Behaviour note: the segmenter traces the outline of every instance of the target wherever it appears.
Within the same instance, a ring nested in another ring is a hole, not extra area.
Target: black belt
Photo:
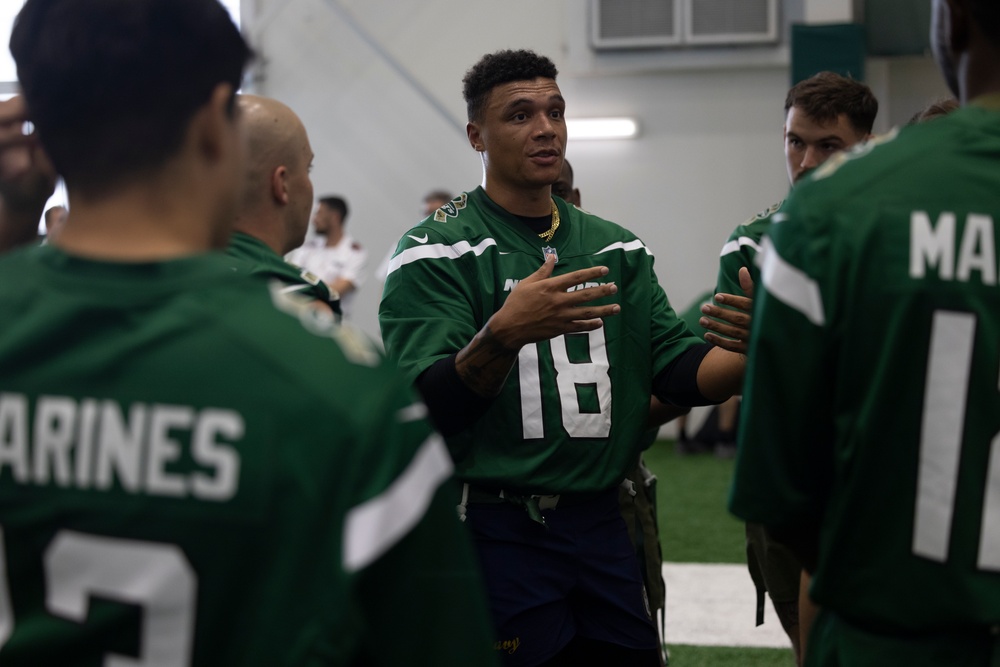
[[[545,526],[545,521],[540,510],[545,510],[578,506],[596,499],[611,491],[565,493],[561,494],[529,494],[509,492],[496,488],[470,484],[464,484],[462,501],[459,507],[459,512],[464,521],[464,504],[491,504],[508,503],[523,507],[528,513],[531,519]]]

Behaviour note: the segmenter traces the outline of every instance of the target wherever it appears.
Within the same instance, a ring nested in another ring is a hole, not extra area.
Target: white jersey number
[[[569,358],[566,335],[546,341],[550,345],[561,409],[561,421],[569,436],[575,438],[606,438],[610,434],[612,393],[605,334],[603,328],[584,333],[571,335],[586,336],[588,340],[589,361],[573,361]],[[545,437],[539,362],[539,347],[542,343],[524,346],[520,351],[518,361],[523,439],[536,439]],[[599,412],[584,412],[580,404],[579,392],[580,388],[588,388],[596,394]]]
[[[193,636],[197,589],[196,576],[183,552],[175,545],[110,538],[63,530],[58,533],[43,554],[46,588],[46,608],[53,615],[80,623],[86,621],[91,595],[142,607],[142,622],[139,659],[110,652],[104,657],[103,667],[183,667],[190,663]],[[14,629],[13,609],[10,599],[2,528],[0,528],[0,648],[8,640]]]
[[[920,455],[913,541],[913,553],[934,561],[945,562],[948,556],[966,413],[967,395],[977,317],[969,313],[936,311],[933,319],[921,430]],[[992,438],[988,467],[978,555],[978,568],[990,570],[1000,570],[1000,433]]]

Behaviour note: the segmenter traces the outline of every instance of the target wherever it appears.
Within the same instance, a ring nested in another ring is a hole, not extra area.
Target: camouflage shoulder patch
[[[318,285],[321,281],[320,278],[313,273],[303,268],[300,273],[300,277],[307,283],[314,286]]]
[[[779,210],[784,203],[784,199],[759,212],[745,221],[742,225],[748,225],[759,220],[765,219],[771,216]]]
[[[277,309],[296,318],[305,329],[316,336],[330,338],[336,342],[347,359],[354,364],[372,367],[378,366],[384,358],[374,343],[365,334],[351,326],[339,323],[330,308],[313,298],[298,292],[288,292],[280,281],[274,280],[268,284],[272,302]]]
[[[446,223],[448,217],[457,217],[460,210],[464,209],[467,205],[468,197],[467,193],[462,193],[451,201],[443,206],[436,210],[433,216],[434,221],[439,222]]]

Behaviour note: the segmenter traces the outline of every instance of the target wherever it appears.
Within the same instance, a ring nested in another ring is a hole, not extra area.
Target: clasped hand
[[[718,347],[745,355],[749,346],[754,285],[747,268],[742,266],[739,273],[739,282],[745,296],[740,296],[729,294],[716,294],[715,301],[727,307],[711,304],[702,305],[701,311],[704,316],[700,318],[699,324],[710,332],[705,334],[705,339]]]

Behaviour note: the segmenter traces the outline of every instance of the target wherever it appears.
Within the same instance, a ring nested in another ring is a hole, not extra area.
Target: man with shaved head
[[[236,269],[285,282],[288,292],[299,292],[328,305],[339,315],[339,300],[319,278],[284,261],[283,255],[302,244],[307,230],[313,195],[313,188],[309,174],[314,155],[304,126],[299,118],[289,107],[274,99],[251,95],[240,95],[237,102],[244,120],[247,145],[244,183],[227,255],[237,260]]]

